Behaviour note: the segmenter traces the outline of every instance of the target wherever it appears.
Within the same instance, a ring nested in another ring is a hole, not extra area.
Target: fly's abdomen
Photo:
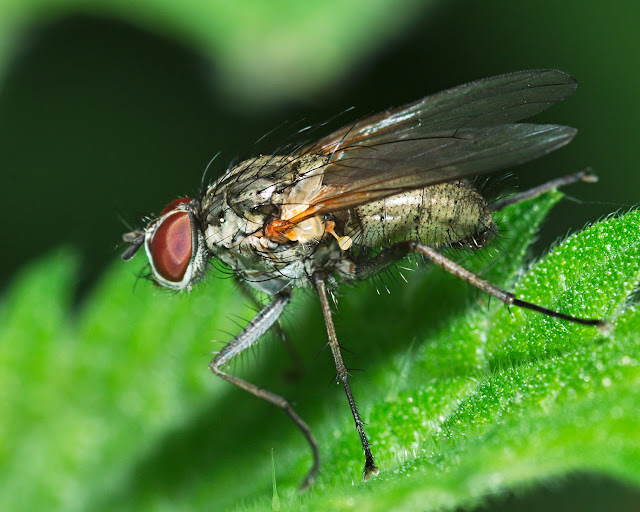
[[[479,246],[494,234],[495,228],[488,205],[473,187],[466,180],[435,185],[395,195],[357,207],[349,211],[344,221],[344,233],[353,239],[356,244],[367,247],[383,247],[395,242],[406,240],[414,240],[435,247],[449,244],[473,242]]]

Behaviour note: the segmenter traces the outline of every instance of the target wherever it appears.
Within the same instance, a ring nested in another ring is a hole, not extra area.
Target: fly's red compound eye
[[[192,258],[192,231],[190,215],[185,211],[177,211],[160,222],[153,235],[150,246],[150,250],[155,270],[160,276],[170,282],[179,283],[183,278]],[[162,210],[162,215],[166,215],[180,205],[190,202],[190,198],[181,198],[173,201]]]
[[[160,212],[160,216],[162,216],[170,212],[175,209],[179,206],[183,204],[186,204],[192,201],[192,198],[186,197],[182,198],[178,198],[172,201]]]

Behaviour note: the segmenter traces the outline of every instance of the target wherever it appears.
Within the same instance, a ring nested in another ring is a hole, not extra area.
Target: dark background
[[[156,212],[177,195],[196,193],[202,171],[212,156],[221,151],[211,173],[221,173],[233,158],[271,150],[296,130],[287,124],[254,148],[254,141],[283,122],[317,123],[354,105],[357,112],[343,116],[344,123],[356,116],[403,103],[470,80],[516,70],[551,67],[576,75],[581,86],[572,98],[541,116],[541,120],[577,126],[580,135],[568,148],[519,169],[517,186],[524,187],[591,165],[602,179],[597,186],[579,185],[567,191],[580,202],[567,201],[556,210],[543,235],[546,243],[607,213],[625,209],[637,202],[640,181],[637,164],[639,154],[636,130],[640,84],[637,22],[640,9],[633,1],[606,5],[573,1],[501,2],[448,2],[422,9],[391,38],[377,27],[369,49],[335,78],[328,79],[311,91],[281,89],[278,96],[261,98],[259,83],[235,92],[218,84],[223,73],[217,65],[175,38],[161,36],[112,18],[83,15],[65,16],[31,25],[15,49],[0,91],[0,165],[5,217],[0,283],[5,284],[22,264],[64,243],[79,249],[85,262],[78,272],[80,287],[84,291],[121,249],[117,247],[124,228],[119,216],[136,225],[144,214]],[[285,73],[306,73],[301,67]]]

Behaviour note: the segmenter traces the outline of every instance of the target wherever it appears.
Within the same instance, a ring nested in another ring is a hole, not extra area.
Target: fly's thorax
[[[262,172],[275,166],[274,157],[261,157],[243,162],[231,169],[223,176],[208,188],[202,203],[202,216],[208,247],[213,250],[217,246],[229,248],[235,245],[244,237],[260,229],[265,217],[264,205],[269,205],[275,190],[275,181]]]
[[[322,171],[327,158],[314,155],[305,155],[296,158],[280,156],[264,156],[242,162],[230,170],[207,190],[202,202],[202,221],[207,247],[212,254],[229,265],[250,284],[270,293],[274,293],[287,283],[305,278],[313,266],[333,265],[334,260],[342,260],[342,251],[324,235],[324,221],[319,217],[314,217],[294,225],[292,230],[294,237],[281,241],[267,235],[269,225],[275,221],[291,219],[308,207],[322,186]]]
[[[367,247],[383,247],[395,242],[405,240],[415,240],[434,247],[459,243],[467,243],[472,242],[476,245],[481,245],[493,236],[495,229],[490,210],[484,198],[465,180],[434,185],[421,189],[405,192],[359,206],[342,214],[345,234],[353,238],[357,244]]]
[[[202,203],[202,215],[209,246],[220,245],[228,248],[237,244],[241,239],[262,229],[272,220],[289,218],[294,210],[299,209],[304,202],[304,190],[316,190],[321,180],[320,174],[325,162],[325,158],[314,155],[306,155],[298,157],[271,155],[246,160],[234,167],[208,188]]]
[[[229,170],[218,180],[209,187],[202,202],[202,214],[204,224],[218,227],[231,220],[237,230],[241,230],[245,235],[255,232],[274,219],[285,218],[293,209],[298,208],[304,199],[305,190],[316,190],[321,180],[321,172],[326,162],[326,158],[315,155],[307,155],[296,157],[277,155],[268,155],[245,160]]]

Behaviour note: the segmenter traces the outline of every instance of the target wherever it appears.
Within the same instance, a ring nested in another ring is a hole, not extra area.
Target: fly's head
[[[161,212],[158,218],[153,220],[142,230],[136,230],[124,235],[123,240],[130,245],[122,256],[125,261],[130,260],[143,244],[149,261],[152,277],[157,284],[175,290],[188,290],[205,275],[208,256],[204,236],[199,219],[199,202],[190,198],[179,198],[168,204]]]

